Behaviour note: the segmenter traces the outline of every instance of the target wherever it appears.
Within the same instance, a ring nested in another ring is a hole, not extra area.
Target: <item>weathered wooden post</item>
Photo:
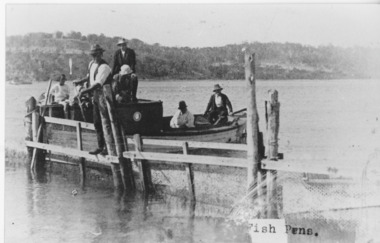
[[[113,99],[111,86],[107,84],[103,86],[103,91],[105,96],[105,100],[107,107],[112,133],[113,139],[112,139],[114,143],[112,151],[112,155],[117,156],[119,161],[119,165],[113,165],[115,168],[114,169],[117,174],[117,178],[121,177],[122,184],[125,190],[131,189],[132,187],[130,179],[127,177],[129,173],[126,170],[125,159],[123,156],[124,147],[123,144],[123,136],[120,131],[118,121],[115,117],[116,117],[114,108],[113,103]]]
[[[26,109],[26,114],[24,118],[25,138],[26,141],[33,141],[36,134],[33,134],[33,114],[35,109],[36,109],[36,105],[37,103],[35,98],[34,97],[30,97],[25,103]],[[33,148],[31,147],[27,147],[27,149],[29,161],[31,160],[33,153]],[[35,120],[37,118],[35,117],[34,117]]]
[[[133,172],[133,168],[131,159],[127,158],[124,158],[125,160],[124,166],[125,165],[126,176],[129,180],[129,182],[131,185],[131,189],[134,190],[136,189],[135,181]],[[122,135],[124,147],[124,151],[129,151],[128,144],[128,138],[122,125],[119,123]]]
[[[79,160],[79,165],[80,179],[80,183],[82,188],[85,187],[86,175],[85,160],[82,156]],[[82,123],[78,122],[76,127],[77,135],[77,147],[80,151],[81,150],[83,149],[82,142],[82,133],[81,124]]]
[[[194,180],[194,175],[192,165],[193,164],[189,163],[185,165],[187,177],[188,179],[188,185],[190,196],[191,201],[196,201],[195,193]],[[182,148],[183,146],[183,154],[186,155],[188,154],[188,143],[186,142],[184,142]]]
[[[267,140],[267,149],[266,153],[269,160],[278,160],[278,144],[279,122],[279,116],[280,104],[278,101],[278,92],[275,90],[268,90],[268,96],[267,101],[265,101],[266,118]],[[267,218],[277,218],[278,214],[276,210],[276,182],[277,172],[272,170],[268,171],[267,172]]]
[[[248,93],[247,102],[247,145],[248,149],[247,151],[248,173],[247,181],[248,185],[248,192],[253,191],[258,184],[257,176],[259,169],[259,163],[258,136],[258,115],[256,103],[255,78],[255,54],[249,54],[245,49],[245,74],[246,84]]]
[[[149,162],[144,160],[138,160],[137,163],[139,170],[140,183],[139,184],[140,190],[145,192],[145,191],[149,190],[152,186],[151,173],[150,169]],[[141,152],[143,151],[143,147],[141,138],[139,134],[135,134],[133,137],[136,152]]]
[[[112,132],[110,117],[108,115],[108,111],[102,110],[100,111],[102,126],[103,132],[106,145],[108,152],[109,155],[113,156],[117,156],[117,153],[115,145],[115,141]],[[117,191],[119,191],[124,188],[123,187],[121,176],[120,168],[119,164],[117,164],[111,163],[111,167],[113,178],[114,186]],[[105,103],[105,104],[99,106],[99,109],[107,109],[106,98],[107,94],[107,90],[105,87],[108,85],[104,85],[103,88],[104,101],[101,101]],[[105,105],[105,107],[102,106]]]

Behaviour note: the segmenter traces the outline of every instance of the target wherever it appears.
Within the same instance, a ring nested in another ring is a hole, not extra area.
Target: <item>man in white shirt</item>
[[[107,155],[107,150],[104,135],[103,133],[112,134],[111,128],[111,124],[105,124],[106,122],[110,123],[106,101],[103,92],[102,87],[106,82],[108,83],[112,81],[111,69],[109,66],[102,58],[104,50],[97,43],[91,47],[90,54],[93,59],[90,63],[88,69],[89,71],[86,78],[81,80],[75,83],[85,82],[83,81],[89,81],[90,86],[88,88],[84,88],[80,90],[79,97],[87,93],[93,93],[93,120],[95,128],[97,135],[98,144],[98,148],[88,153],[93,154],[98,154]],[[111,144],[114,141],[107,141]]]
[[[173,128],[188,128],[195,127],[194,124],[194,118],[193,114],[189,111],[187,110],[187,106],[185,102],[186,101],[181,101],[180,100],[178,109],[172,118],[170,122],[170,126]]]
[[[53,86],[51,90],[51,94],[54,98],[54,102],[63,105],[64,115],[65,113],[65,118],[68,119],[69,117],[69,101],[70,89],[68,85],[66,83],[65,85],[66,77],[63,73],[60,78],[60,79],[59,83]]]

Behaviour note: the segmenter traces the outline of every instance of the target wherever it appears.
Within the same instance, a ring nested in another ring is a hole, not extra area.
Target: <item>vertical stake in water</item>
[[[278,144],[279,122],[279,114],[280,104],[278,101],[278,92],[275,90],[268,90],[268,97],[265,103],[266,116],[267,138],[267,158],[270,160],[278,160]],[[267,218],[278,218],[278,213],[275,209],[278,202],[276,202],[276,180],[277,175],[276,171],[271,170],[267,172],[267,213],[268,211]]]
[[[255,53],[251,54],[244,50],[245,54],[245,75],[246,85],[248,93],[247,101],[247,161],[248,165],[247,172],[248,172],[247,176],[248,192],[254,190],[257,185],[257,177],[259,169],[259,162],[258,139],[258,115],[256,103],[255,78]],[[254,194],[251,198],[253,199],[255,196]]]
[[[33,131],[33,116],[34,111],[36,108],[37,101],[36,100],[34,97],[30,97],[25,103],[26,109],[26,114],[24,119],[25,135],[25,140],[28,141],[32,141],[34,140]],[[33,149],[32,147],[28,147],[27,149],[29,158],[30,161],[33,155]]]

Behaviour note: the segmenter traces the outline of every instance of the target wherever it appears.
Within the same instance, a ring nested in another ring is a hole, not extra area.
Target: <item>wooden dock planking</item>
[[[128,151],[123,153],[124,157],[129,158],[132,160],[142,160],[159,161],[177,163],[188,163],[199,164],[210,165],[225,166],[236,167],[247,168],[247,160],[239,158],[222,157],[218,157],[199,155],[194,155],[172,154],[164,153],[142,152],[132,152]]]
[[[89,151],[83,151],[76,149],[72,148],[68,148],[56,145],[46,144],[37,142],[25,141],[26,146],[32,147],[44,150],[48,150],[60,153],[77,157],[82,157],[89,160],[95,161],[101,164],[110,166],[110,163],[118,164],[119,162],[118,157],[116,156],[110,156],[92,155],[87,152]]]

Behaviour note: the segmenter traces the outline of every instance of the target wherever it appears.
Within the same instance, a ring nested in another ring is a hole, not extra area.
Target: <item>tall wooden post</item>
[[[125,159],[125,163],[124,164],[126,168],[125,169],[126,173],[126,177],[128,177],[129,181],[129,182],[131,185],[131,189],[134,190],[136,189],[135,181],[133,172],[133,168],[131,159],[127,158],[123,158]],[[129,150],[128,145],[128,139],[124,129],[123,126],[122,127],[120,123],[120,129],[123,137],[124,151],[128,151]]]
[[[148,191],[152,186],[151,173],[150,169],[149,162],[145,160],[138,160],[137,163],[139,170],[140,183],[139,188],[142,191]],[[143,151],[143,147],[141,138],[139,134],[134,134],[133,138],[135,145],[135,149],[138,153]]]
[[[279,122],[279,114],[280,104],[278,101],[278,92],[275,90],[268,90],[268,97],[266,102],[266,117],[267,139],[267,158],[271,160],[278,160],[278,144]],[[271,170],[267,172],[267,218],[277,218],[278,216],[276,209],[277,202],[276,201],[276,179],[277,175],[276,171]]]
[[[258,138],[258,118],[259,120],[256,103],[255,78],[255,54],[250,55],[246,50],[245,53],[245,74],[246,84],[248,93],[247,102],[247,145],[248,149],[247,151],[248,173],[247,177],[248,181],[248,192],[254,190],[257,185],[257,176],[259,169],[259,161]]]
[[[127,168],[125,159],[123,156],[124,149],[123,142],[123,136],[121,132],[120,127],[116,118],[116,113],[113,104],[113,100],[112,91],[110,85],[104,85],[103,90],[107,107],[109,117],[111,125],[111,127],[113,138],[114,143],[115,141],[116,155],[118,156],[119,164],[119,169],[124,190],[130,190],[132,187],[131,181],[127,176],[131,174],[126,171]]]
[[[38,109],[35,109],[32,113],[32,132],[33,140],[34,142],[38,142],[39,138],[39,130],[41,129],[40,124],[40,117]],[[36,165],[39,155],[41,152],[42,151],[36,148],[33,148],[30,166],[30,168],[32,172],[36,172]]]
[[[193,164],[189,163],[185,165],[187,177],[188,179],[188,187],[190,195],[191,202],[192,201],[196,201],[195,193],[194,180],[194,175],[192,165]],[[182,148],[183,146],[183,154],[186,155],[188,154],[188,142],[184,142]]]
[[[103,88],[103,95],[106,96],[102,98],[105,100],[100,100],[101,103],[102,101],[102,105],[99,105],[100,112],[103,132],[106,145],[108,152],[109,155],[113,156],[117,156],[117,151],[115,145],[115,140],[112,132],[111,123],[109,115],[109,111],[107,109],[106,98],[108,94],[107,95],[107,90],[105,87],[108,85],[104,85]],[[123,186],[121,176],[120,168],[119,164],[111,163],[111,168],[113,176],[114,187],[115,187],[117,191],[123,190]]]
[[[79,164],[80,180],[81,187],[83,188],[85,187],[86,175],[85,160],[82,156],[79,160]],[[77,133],[77,147],[80,151],[81,150],[83,149],[82,142],[82,133],[81,124],[82,123],[78,122],[76,127]]]
[[[33,117],[33,113],[36,108],[36,100],[34,97],[30,97],[25,103],[26,109],[26,114],[24,118],[25,138],[26,141],[32,141],[34,140],[33,127],[33,121],[32,123]],[[27,147],[28,156],[29,160],[31,160],[33,153],[33,148],[29,147]]]

